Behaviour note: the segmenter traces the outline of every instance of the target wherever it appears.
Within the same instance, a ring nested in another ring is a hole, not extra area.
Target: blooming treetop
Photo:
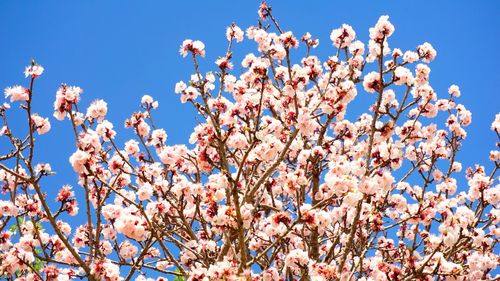
[[[499,187],[495,172],[500,168],[500,151],[492,151],[493,171],[479,165],[464,169],[456,159],[472,115],[457,99],[460,95],[459,87],[453,84],[440,99],[429,82],[430,63],[437,55],[430,43],[423,43],[414,50],[391,49],[388,40],[396,30],[385,15],[369,31],[370,39],[366,44],[358,40],[352,27],[345,24],[331,32],[332,55],[321,60],[312,53],[320,41],[308,33],[300,37],[281,29],[266,2],[259,7],[259,25],[246,28],[246,39],[256,42],[257,52],[247,54],[241,62],[242,73],[233,72],[232,45],[243,40],[244,32],[234,23],[227,28],[228,50],[216,60],[216,71],[204,72],[197,61],[206,55],[205,44],[196,40],[185,40],[180,47],[180,54],[193,60],[194,72],[187,81],[177,83],[174,88],[183,103],[192,103],[203,121],[193,129],[189,146],[168,144],[165,130],[155,126],[153,115],[159,103],[147,95],[141,98],[141,109],[125,121],[125,126],[137,135],[123,144],[115,142],[117,125],[107,120],[107,102],[97,99],[83,112],[77,107],[83,92],[81,88],[64,84],[57,90],[53,116],[58,120],[70,119],[77,148],[69,159],[78,179],[77,186],[62,185],[55,199],[46,196],[45,178],[54,174],[49,163],[35,163],[36,139],[50,131],[50,120],[33,112],[32,99],[37,98],[35,85],[44,68],[34,62],[24,70],[30,87],[14,86],[5,88],[6,103],[0,108],[1,123],[0,136],[12,146],[3,148],[0,157],[0,182],[3,194],[0,201],[0,275],[8,280],[65,280],[85,278],[91,280],[356,280],[490,280],[499,260],[497,243],[500,235]],[[27,135],[14,136],[9,120],[10,103],[19,103],[27,118]],[[344,119],[349,105],[359,95],[369,95],[373,102],[368,111],[355,120]],[[307,55],[294,63],[289,54],[300,47],[307,48]],[[79,226],[69,217],[84,213],[85,223]],[[500,113],[490,128],[498,135],[500,131]],[[447,117],[445,124],[432,122],[438,114]],[[83,189],[84,198],[75,198],[74,189]],[[466,182],[459,181],[461,173],[465,173]]]

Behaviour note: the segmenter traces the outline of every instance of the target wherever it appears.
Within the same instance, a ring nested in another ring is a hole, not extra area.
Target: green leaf
[[[177,275],[174,279],[174,281],[185,281],[184,277]],[[175,272],[180,274],[182,272],[178,269],[176,269]]]

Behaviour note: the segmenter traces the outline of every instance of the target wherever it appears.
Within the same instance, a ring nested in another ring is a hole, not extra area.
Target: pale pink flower
[[[99,121],[97,122],[102,122],[107,113],[107,103],[101,99],[93,101],[91,104],[87,109],[86,117],[92,119],[96,119]]]
[[[200,93],[197,89],[191,86],[188,86],[184,91],[182,95],[181,96],[181,101],[182,103],[186,103],[188,101],[192,101],[196,100]]]
[[[150,145],[154,146],[158,148],[159,147],[164,146],[165,143],[167,139],[167,135],[164,129],[155,129],[151,134],[151,136],[149,140],[148,141],[148,145]]]
[[[61,220],[57,221],[57,224],[59,228],[62,232],[63,233],[66,235],[70,235],[71,233],[71,227],[67,222],[59,221]]]
[[[106,259],[104,260],[99,260],[95,261],[93,265],[91,267],[91,274],[98,277],[103,280],[110,281],[119,281],[123,279],[120,276],[120,267],[117,265]]]
[[[262,272],[262,275],[263,281],[274,281],[279,280],[279,274],[276,268],[270,268]]]
[[[175,88],[175,93],[177,94],[181,93],[185,90],[187,86],[186,85],[183,81],[179,81],[181,82],[176,83]]]
[[[225,70],[231,70],[233,68],[233,64],[231,63],[227,57],[219,57],[215,62],[215,63],[220,69]]]
[[[153,191],[153,187],[149,183],[145,183],[139,188],[137,192],[138,198],[141,201],[150,199],[152,195]]]
[[[51,172],[52,171],[51,166],[50,164],[46,163],[40,163],[35,166],[35,172],[39,173],[40,174],[42,173],[47,174]]]
[[[110,122],[106,120],[104,120],[99,124],[97,125],[96,130],[97,134],[105,141],[109,141],[115,137],[116,136],[116,132],[113,129],[113,124]]]
[[[141,104],[142,104],[149,108],[156,109],[158,107],[159,103],[159,102],[154,100],[150,95],[144,95],[141,99]]]
[[[496,114],[495,119],[492,123],[491,126],[491,130],[496,131],[494,132],[500,133],[500,113],[498,114]]]
[[[120,251],[119,252],[120,256],[124,259],[130,259],[134,257],[138,252],[138,248],[131,243],[127,240],[123,242],[122,242],[119,247]]]
[[[396,68],[394,72],[394,83],[397,85],[401,85],[406,84],[404,85],[412,86],[414,82],[414,79],[412,74],[410,70],[404,67],[403,67],[400,66]]]
[[[150,126],[143,120],[137,124],[136,129],[137,134],[142,137],[145,137],[149,134],[150,130]]]
[[[427,65],[423,64],[418,64],[415,71],[416,73],[416,81],[418,85],[426,84],[429,80],[430,69]]]
[[[265,1],[262,1],[259,7],[258,14],[261,19],[265,21],[268,15],[269,15],[269,11],[271,8],[272,7],[268,7]]]
[[[0,200],[0,216],[16,216],[18,212],[18,208],[11,202],[10,201],[6,201]]]
[[[51,125],[48,118],[44,118],[36,114],[34,114],[31,116],[31,120],[37,132],[41,135],[46,133],[51,129]]]
[[[289,252],[285,259],[285,266],[289,267],[295,274],[299,273],[301,268],[307,266],[309,262],[309,258],[307,252],[301,249],[294,249]]]
[[[237,41],[235,42],[239,42],[243,41],[244,36],[244,32],[235,24],[233,23],[231,26],[227,27],[226,32],[226,37],[228,41],[231,41],[233,38]]]
[[[72,111],[72,106],[80,100],[80,96],[83,91],[80,87],[74,86],[70,86],[63,84],[58,90],[56,94],[56,99],[54,103],[54,117],[59,120],[63,120],[66,116],[68,112]]]
[[[353,56],[362,55],[364,54],[365,50],[365,44],[359,40],[355,40],[357,41],[353,41],[349,46],[349,51]]]
[[[194,56],[195,55],[198,55],[204,57],[205,55],[205,47],[204,43],[198,40],[192,41],[194,40],[188,39],[184,40],[180,48],[180,53],[183,57],[187,57],[188,52],[192,52]]]
[[[21,86],[17,85],[16,86],[8,87],[4,90],[5,95],[6,99],[10,97],[10,102],[19,101],[27,101],[29,98],[29,90]]]
[[[417,52],[424,62],[428,63],[433,60],[434,60],[437,54],[436,50],[434,49],[430,43],[426,42],[417,47]]]
[[[30,76],[34,79],[38,77],[43,73],[44,69],[41,65],[35,64],[33,64],[26,67],[24,72],[26,79],[29,75]]]
[[[125,143],[125,150],[128,154],[135,155],[140,151],[139,144],[139,142],[135,140],[130,140]]]
[[[308,47],[316,48],[319,44],[319,39],[314,39],[309,32],[307,32],[302,36],[301,41],[305,42]]]
[[[460,92],[459,87],[456,85],[451,85],[448,90],[448,92],[451,96],[455,97],[459,97],[461,93]]]
[[[363,80],[363,86],[366,92],[367,91],[369,93],[373,93],[377,92],[380,88],[381,87],[380,74],[377,72],[371,72],[366,75],[365,76]]]
[[[330,39],[332,40],[334,46],[338,48],[345,48],[349,46],[354,39],[356,34],[352,27],[350,25],[344,24],[339,28],[333,30],[330,35]]]
[[[389,16],[385,15],[386,16],[381,16],[378,21],[374,27],[369,29],[370,34],[370,38],[376,42],[379,42],[383,40],[381,39],[386,39],[392,35],[395,29],[393,25],[389,22]]]
[[[403,61],[409,63],[413,63],[418,61],[419,60],[419,56],[418,53],[411,51],[406,51],[403,56]]]
[[[443,182],[441,183],[436,185],[436,188],[438,192],[446,192],[446,193],[451,195],[455,193],[457,189],[457,184],[455,179],[453,178],[448,178]]]
[[[492,161],[499,161],[500,159],[500,151],[498,150],[492,150],[491,152],[490,150],[489,159]]]
[[[295,37],[292,32],[289,31],[282,34],[277,38],[279,38],[279,42],[281,42],[285,48],[297,48],[299,43],[297,39]]]
[[[79,150],[77,150],[69,159],[69,161],[75,171],[75,172],[82,173],[85,171],[85,164],[87,164],[91,157],[89,154],[83,151]]]

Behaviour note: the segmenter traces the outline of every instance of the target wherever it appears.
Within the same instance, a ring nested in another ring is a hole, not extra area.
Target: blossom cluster
[[[258,10],[259,24],[243,30],[234,23],[226,28],[227,52],[215,60],[216,70],[203,72],[197,62],[207,54],[202,41],[186,39],[180,47],[180,55],[193,60],[194,70],[187,80],[178,82],[173,89],[183,103],[192,104],[200,116],[187,145],[170,143],[166,132],[153,119],[160,104],[149,94],[141,98],[140,109],[125,120],[123,126],[136,135],[122,144],[116,140],[118,126],[109,120],[107,102],[100,99],[94,101],[82,112],[78,106],[83,95],[81,88],[64,84],[56,91],[53,117],[59,120],[70,119],[76,146],[68,161],[75,173],[76,184],[61,186],[54,200],[45,194],[51,187],[44,178],[55,175],[49,163],[37,163],[35,139],[51,130],[50,119],[33,112],[34,85],[44,68],[33,62],[25,71],[30,87],[14,86],[5,88],[6,102],[0,109],[3,122],[0,137],[12,146],[0,152],[0,275],[10,280],[68,280],[85,278],[89,280],[263,280],[492,280],[499,264],[498,243],[500,235],[500,187],[496,173],[500,166],[500,151],[494,150],[489,154],[494,168],[489,172],[487,166],[462,167],[457,156],[472,121],[472,113],[458,102],[461,92],[457,85],[450,86],[445,97],[440,98],[430,83],[430,62],[436,58],[437,51],[427,42],[407,51],[390,47],[389,40],[396,30],[387,16],[382,16],[369,31],[369,43],[360,42],[353,27],[345,23],[331,32],[332,55],[322,59],[312,53],[320,42],[309,33],[299,36],[281,29],[267,4],[263,2]],[[8,118],[11,102],[22,103],[21,110],[28,111],[27,136],[13,136]],[[346,114],[357,95],[366,95],[374,102],[355,120],[346,120]],[[232,48],[244,39],[255,42],[257,52],[246,54],[238,64],[232,55]],[[307,47],[307,55],[294,63],[289,54],[303,46]],[[500,117],[499,113],[490,127],[500,138]],[[83,224],[74,223],[73,216],[82,216]],[[236,64],[242,65],[240,73],[234,70]],[[84,195],[77,199],[75,190]]]

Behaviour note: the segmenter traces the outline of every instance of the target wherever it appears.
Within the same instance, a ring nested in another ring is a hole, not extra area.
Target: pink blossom
[[[375,41],[379,43],[382,39],[386,39],[392,35],[395,29],[393,25],[388,21],[389,17],[389,16],[384,15],[386,16],[381,16],[375,26],[369,30],[370,32],[370,38]]]
[[[204,43],[198,40],[192,41],[194,40],[189,39],[185,40],[184,40],[180,48],[180,53],[183,57],[187,57],[188,52],[192,52],[193,55],[198,55],[204,57],[205,55],[205,47]]]
[[[0,216],[16,216],[18,211],[17,207],[13,205],[10,201],[6,201],[0,200]]]
[[[79,173],[83,173],[85,170],[85,166],[89,161],[91,157],[89,154],[83,151],[79,150],[78,150],[68,159],[71,164],[74,170]]]
[[[380,89],[381,85],[380,77],[379,73],[375,72],[370,72],[364,77],[363,82],[363,86],[366,92],[367,91],[369,93],[374,93]]]
[[[21,86],[17,85],[12,87],[7,87],[4,91],[6,99],[10,97],[10,102],[19,101],[27,101],[29,98],[29,90]]]
[[[403,56],[403,58],[404,62],[411,63],[417,62],[419,60],[419,56],[418,53],[411,51],[406,51]]]
[[[319,44],[319,39],[314,39],[309,32],[307,32],[302,36],[301,41],[305,42],[308,47],[316,48]]]
[[[356,34],[352,27],[350,25],[344,24],[339,28],[333,30],[330,35],[330,39],[333,41],[333,45],[338,48],[345,48],[349,46],[354,39]]]
[[[97,121],[101,123],[107,113],[107,103],[104,101],[99,99],[95,101],[88,107],[86,117],[88,118],[95,119],[99,120]]]
[[[24,72],[26,79],[29,75],[30,76],[34,79],[38,77],[43,73],[44,69],[42,66],[34,63],[26,67]]]
[[[430,61],[434,60],[437,54],[436,50],[434,49],[430,43],[426,42],[417,47],[417,52],[424,62],[429,63],[430,63]]]
[[[237,25],[233,24],[231,26],[227,27],[226,32],[226,37],[228,41],[231,41],[233,38],[237,41],[235,42],[239,42],[243,41],[244,34],[242,30]]]
[[[280,42],[282,43],[285,48],[297,48],[299,43],[297,39],[295,37],[292,32],[289,31],[282,34],[278,37]]]
[[[151,136],[149,140],[148,141],[148,145],[151,145],[158,148],[164,146],[165,143],[167,139],[167,135],[164,129],[155,129],[151,134]]]
[[[31,120],[34,125],[35,128],[40,135],[47,133],[51,128],[51,125],[48,119],[49,118],[44,118],[36,114],[34,114],[31,116]]]
[[[183,92],[186,88],[186,84],[182,81],[181,81],[177,83],[176,82],[175,89],[175,93],[177,93],[178,94]]]
[[[298,273],[300,272],[301,267],[307,266],[309,262],[309,259],[307,253],[301,249],[294,249],[289,252],[285,259],[285,266],[289,267],[293,272]]]
[[[113,129],[113,124],[110,122],[106,120],[104,120],[99,124],[97,125],[96,130],[97,134],[106,141],[110,141],[112,138],[113,140],[116,135],[116,133]]]
[[[448,90],[448,92],[451,96],[455,97],[459,97],[460,95],[460,91],[458,86],[456,85],[451,85]]]
[[[155,109],[157,108],[159,104],[157,100],[156,102],[150,95],[144,95],[141,99],[141,104],[145,105],[145,106],[150,108]]]
[[[54,117],[59,120],[63,120],[66,117],[67,113],[71,111],[73,104],[79,102],[80,96],[83,91],[80,87],[74,86],[68,86],[64,83],[58,90],[56,94],[56,99],[54,103]]]
[[[138,252],[138,248],[128,241],[127,240],[123,242],[122,242],[119,247],[120,249],[119,254],[120,252],[120,256],[124,259],[130,259],[134,257]]]
[[[227,57],[219,57],[215,62],[215,63],[220,69],[225,70],[231,70],[233,68],[233,64],[229,61]]]
[[[181,102],[184,103],[188,101],[193,101],[197,99],[197,98],[200,94],[198,90],[191,86],[190,86],[186,88],[181,97]]]
[[[394,72],[394,78],[395,82],[393,82],[397,85],[401,85],[405,84],[409,86],[412,86],[414,82],[414,79],[412,74],[409,69],[400,66],[396,68]]]
[[[135,155],[140,151],[139,146],[139,142],[138,142],[135,140],[130,140],[125,143],[125,150],[128,154]]]
[[[92,266],[92,268],[91,273],[95,276],[97,276],[102,279],[108,281],[119,281],[123,278],[120,277],[120,269],[118,265],[112,263],[111,261],[107,260],[97,260]]]

